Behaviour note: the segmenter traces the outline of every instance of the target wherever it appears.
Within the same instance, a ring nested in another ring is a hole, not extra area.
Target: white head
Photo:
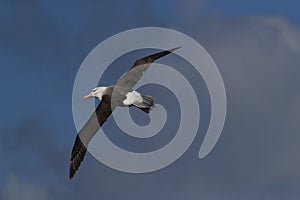
[[[99,99],[101,100],[105,89],[107,88],[105,87],[97,87],[95,88],[87,95],[83,97],[84,100],[94,97]]]

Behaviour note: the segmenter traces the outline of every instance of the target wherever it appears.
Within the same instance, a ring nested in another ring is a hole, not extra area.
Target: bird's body
[[[89,142],[117,106],[122,107],[126,107],[133,106],[137,107],[146,113],[150,112],[154,105],[153,98],[150,96],[143,95],[133,89],[133,88],[146,70],[147,70],[152,62],[157,59],[169,54],[173,51],[179,48],[179,47],[173,49],[157,53],[143,58],[136,61],[127,73],[122,77],[114,84],[110,86],[103,86],[94,88],[89,94],[83,97],[85,100],[93,97],[97,98],[101,101],[95,111],[92,115],[87,122],[78,133],[72,151],[70,165],[70,172],[69,177],[72,178],[79,167],[85,155],[87,148]]]
[[[134,90],[135,91],[127,92],[126,94],[121,92],[118,92],[118,90],[115,90],[115,85],[113,85],[108,87],[104,86],[94,88],[91,93],[83,97],[84,101],[85,100],[92,97],[98,98],[100,101],[104,95],[112,96],[111,97],[113,101],[115,99],[117,106],[121,107],[125,107],[134,106],[139,108],[145,111],[145,108],[149,108],[150,111],[154,106],[152,97],[150,96],[141,95],[140,93]],[[118,101],[121,99],[123,101]]]
[[[126,99],[122,102],[124,106],[127,106],[134,105],[138,107],[139,107],[140,104],[143,103],[143,99],[141,94],[140,93],[136,91],[131,91],[133,92],[129,92],[125,95],[126,97]]]

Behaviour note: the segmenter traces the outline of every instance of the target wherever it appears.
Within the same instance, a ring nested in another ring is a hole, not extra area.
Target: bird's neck
[[[96,96],[98,99],[102,99],[102,97],[104,94],[107,87],[103,86],[102,87],[98,87],[98,92],[97,90]]]

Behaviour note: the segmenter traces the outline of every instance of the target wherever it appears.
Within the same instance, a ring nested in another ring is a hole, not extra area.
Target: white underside
[[[128,92],[126,95],[127,98],[123,101],[123,104],[128,106],[131,105],[137,105],[143,102],[143,98],[142,98],[141,94],[135,91],[131,91],[133,92]]]

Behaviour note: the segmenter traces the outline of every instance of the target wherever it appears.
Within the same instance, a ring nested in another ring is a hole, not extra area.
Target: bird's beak
[[[89,94],[83,97],[83,100],[86,100],[93,97],[91,92],[90,94],[89,92]]]

